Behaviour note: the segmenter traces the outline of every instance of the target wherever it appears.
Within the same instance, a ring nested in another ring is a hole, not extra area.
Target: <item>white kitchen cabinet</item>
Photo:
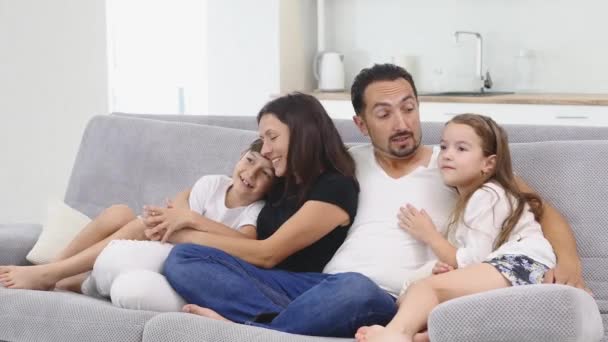
[[[502,104],[456,103],[434,102],[421,102],[420,107],[421,120],[431,122],[445,122],[455,115],[462,113],[474,113],[487,115],[493,118],[500,124],[558,125],[585,126],[608,126],[608,106],[557,105]],[[350,119],[355,114],[350,102],[341,100],[320,100],[332,118],[341,118]]]

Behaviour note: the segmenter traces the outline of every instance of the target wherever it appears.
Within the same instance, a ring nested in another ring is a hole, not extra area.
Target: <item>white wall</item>
[[[521,48],[533,50],[535,54],[532,78],[526,88],[531,91],[560,92],[608,93],[608,24],[605,19],[608,8],[608,2],[604,0],[491,0],[487,1],[475,0],[332,0],[326,2],[328,6],[328,47],[344,53],[349,84],[360,69],[373,63],[390,61],[391,56],[402,54],[419,56],[418,72],[414,76],[420,88],[429,90],[462,89],[471,84],[469,78],[474,69],[474,44],[472,40],[455,44],[453,33],[457,30],[471,30],[481,32],[485,41],[485,65],[490,68],[497,89],[511,90],[518,87],[515,57]],[[443,69],[443,74],[438,74],[437,69]]]
[[[40,222],[43,217],[47,198],[63,198],[77,149],[86,123],[93,115],[107,113],[107,87],[105,25],[105,9],[103,0],[58,0],[48,1],[26,0],[0,0],[0,194],[0,222]]]
[[[206,10],[208,1],[194,0],[151,1],[146,0],[107,0],[108,45],[110,58],[109,71],[111,106],[110,111],[115,112],[158,114],[178,113],[183,114],[207,114],[207,17]]]

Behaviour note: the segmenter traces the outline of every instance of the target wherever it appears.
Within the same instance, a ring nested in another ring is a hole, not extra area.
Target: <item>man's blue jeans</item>
[[[352,337],[360,326],[376,324],[386,325],[395,314],[397,309],[394,298],[380,288],[368,278],[358,273],[343,273],[334,275],[318,273],[298,273],[275,269],[265,269],[259,268],[217,249],[193,244],[179,244],[174,247],[165,263],[163,273],[173,288],[188,302],[212,309],[231,321],[297,334],[321,336]]]

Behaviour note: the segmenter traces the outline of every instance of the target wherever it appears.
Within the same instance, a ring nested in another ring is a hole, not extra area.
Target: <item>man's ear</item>
[[[365,122],[360,115],[356,115],[354,116],[353,117],[353,122],[356,124],[360,131],[364,136],[368,136],[369,135],[367,127]]]
[[[482,171],[484,171],[484,173],[489,174],[494,172],[496,168],[496,155],[492,155],[485,158],[484,164],[482,167]]]

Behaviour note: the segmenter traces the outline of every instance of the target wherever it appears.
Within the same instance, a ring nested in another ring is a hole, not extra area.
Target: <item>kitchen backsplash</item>
[[[490,69],[495,90],[550,92],[608,93],[608,35],[608,25],[603,18],[608,11],[608,0],[490,0],[486,1],[476,0],[327,0],[327,48],[345,54],[346,84],[350,85],[355,74],[363,67],[379,62],[396,62],[409,66],[421,91],[466,90],[474,88],[476,41],[469,37],[456,42],[454,32],[458,30],[476,31],[483,35],[484,72]]]

